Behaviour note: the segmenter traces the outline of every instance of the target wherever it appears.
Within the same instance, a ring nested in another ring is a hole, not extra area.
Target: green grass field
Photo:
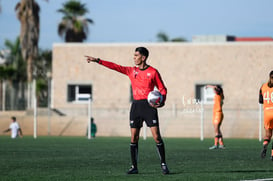
[[[124,180],[128,181],[135,180],[152,180],[156,181],[161,180],[200,180],[204,181],[215,180],[253,180],[273,178],[273,163],[269,158],[270,152],[264,160],[260,159],[261,142],[255,139],[225,139],[226,150],[207,150],[213,144],[213,138],[202,141],[198,139],[174,138],[165,138],[167,162],[171,173],[170,175],[162,175],[159,163],[159,159],[155,147],[154,141],[150,137],[146,140],[141,139],[139,145],[139,174],[135,175],[126,175],[125,173],[130,166],[129,143],[130,139],[122,137],[121,138],[99,137],[95,139],[89,140],[83,137],[38,137],[36,140],[31,137],[26,137],[14,140],[7,136],[0,136],[0,180],[92,180]]]

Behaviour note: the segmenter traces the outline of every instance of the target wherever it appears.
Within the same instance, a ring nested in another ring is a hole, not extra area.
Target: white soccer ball
[[[162,94],[158,91],[156,90],[151,91],[148,95],[147,100],[149,104],[154,105],[159,104],[157,103],[162,103],[163,99],[163,98]]]

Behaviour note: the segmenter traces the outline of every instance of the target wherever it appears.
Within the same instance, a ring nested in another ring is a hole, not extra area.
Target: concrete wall
[[[133,66],[133,58],[134,48],[138,46],[146,46],[150,51],[150,56],[147,62],[159,70],[168,89],[168,99],[166,107],[170,107],[173,102],[180,101],[182,97],[191,98],[195,98],[195,85],[199,83],[219,83],[223,85],[226,96],[225,105],[234,108],[257,108],[257,92],[262,83],[268,80],[268,74],[272,67],[273,43],[223,43],[219,44],[213,43],[209,44],[179,43],[165,43],[163,44],[156,43],[152,44],[68,44],[70,45],[60,44],[54,45],[53,52],[53,107],[61,109],[78,107],[83,108],[84,106],[67,102],[67,83],[90,83],[93,87],[93,108],[113,108],[111,107],[123,108],[127,107],[129,102],[130,82],[127,77],[94,63],[87,64],[83,55],[90,55],[114,62],[126,66]]]
[[[87,116],[58,116],[54,115],[49,118],[47,115],[39,115],[37,118],[37,136],[44,136],[48,135],[55,136],[86,136],[88,120]],[[258,112],[250,110],[246,111],[234,111],[230,110],[225,112],[225,118],[222,126],[223,132],[225,138],[259,138],[259,129]],[[199,113],[183,112],[177,112],[176,116],[168,116],[160,111],[160,120],[161,134],[165,137],[201,137],[201,121]],[[95,119],[98,129],[97,136],[130,136],[129,122],[127,118],[117,117],[115,116],[109,117],[109,115],[116,115],[112,112],[101,116]],[[10,133],[3,133],[2,131],[8,128],[11,122],[10,117],[15,115],[23,131],[23,134],[33,136],[34,128],[33,124],[34,122],[34,117],[24,112],[2,112],[0,118],[0,135],[10,135]],[[213,127],[211,123],[211,110],[207,110],[205,113],[204,126],[203,134],[204,138],[213,138]],[[152,136],[148,128],[147,131],[147,136]],[[141,134],[143,137],[143,129]]]
[[[159,109],[161,130],[164,136],[175,137],[200,137],[200,105],[192,103],[194,102],[183,104],[183,100],[191,100],[195,99],[195,88],[196,84],[216,83],[223,85],[225,95],[224,112],[225,116],[223,126],[224,137],[241,137],[254,138],[258,137],[259,114],[258,99],[258,92],[262,83],[268,81],[268,74],[272,69],[273,42],[227,42],[225,43],[143,43],[121,44],[55,44],[53,48],[53,75],[52,98],[52,108],[56,108],[66,114],[67,120],[71,120],[71,117],[76,117],[87,116],[87,105],[83,104],[67,102],[67,85],[70,83],[87,83],[92,85],[93,91],[92,114],[97,122],[99,131],[98,135],[107,136],[129,136],[129,126],[128,119],[130,104],[130,81],[126,76],[108,69],[96,63],[87,64],[84,55],[90,55],[114,62],[126,66],[134,66],[133,61],[133,57],[134,49],[139,46],[146,46],[150,51],[149,64],[158,69],[168,89],[168,93],[166,106]],[[212,112],[212,105],[205,105],[204,120],[204,133],[205,137],[213,137],[213,131],[211,122]]]

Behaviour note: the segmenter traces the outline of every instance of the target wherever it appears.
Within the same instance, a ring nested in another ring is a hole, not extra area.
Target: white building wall
[[[92,85],[93,91],[92,113],[101,129],[100,135],[123,135],[124,131],[119,131],[118,126],[114,123],[118,122],[126,125],[126,129],[130,129],[128,121],[130,104],[130,81],[126,76],[95,63],[88,64],[85,59],[84,55],[88,55],[115,62],[115,63],[127,66],[134,66],[133,61],[133,56],[135,48],[139,46],[146,46],[150,51],[150,55],[148,61],[149,64],[158,69],[168,89],[167,101],[165,106],[159,110],[162,133],[166,136],[177,137],[199,137],[200,133],[200,118],[199,105],[183,103],[183,99],[189,101],[195,99],[195,85],[199,84],[214,83],[223,85],[225,95],[224,110],[225,118],[223,124],[224,135],[231,137],[257,137],[258,133],[258,97],[259,89],[262,83],[268,81],[268,75],[272,68],[273,43],[269,42],[227,42],[223,43],[143,43],[121,44],[55,44],[53,48],[53,78],[54,84],[52,88],[54,93],[53,98],[53,107],[63,112],[68,116],[73,116],[87,114],[87,104],[67,103],[67,87],[68,83],[87,83]],[[212,105],[205,105],[205,137],[213,136],[211,120],[212,110]]]

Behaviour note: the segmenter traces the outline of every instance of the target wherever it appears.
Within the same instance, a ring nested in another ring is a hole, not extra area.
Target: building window
[[[92,87],[91,85],[81,84],[69,84],[67,90],[67,101],[70,102],[87,102],[89,99],[90,97],[92,100]]]
[[[205,104],[213,104],[214,102],[214,98],[215,94],[213,88],[207,88],[207,89],[205,88],[207,84],[197,84],[195,87],[195,96],[197,100],[201,101]],[[218,84],[209,84],[210,85],[220,85]]]

